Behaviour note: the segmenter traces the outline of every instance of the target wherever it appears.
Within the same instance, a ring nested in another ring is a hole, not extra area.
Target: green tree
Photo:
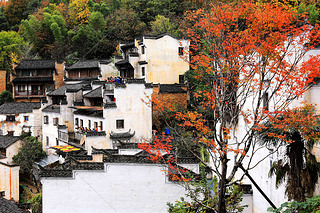
[[[10,27],[9,23],[3,12],[3,7],[0,7],[0,31],[5,30],[3,31],[7,31],[11,28]]]
[[[174,36],[178,36],[178,33],[177,28],[174,23],[171,23],[169,19],[161,15],[157,15],[155,19],[155,21],[153,21],[150,23],[151,27],[151,34],[156,35],[164,33],[168,33]]]
[[[73,50],[75,51],[76,55],[82,58],[90,59],[99,58],[97,59],[105,58],[109,58],[112,52],[110,52],[110,43],[106,36],[106,29],[105,31],[106,22],[103,16],[100,12],[92,12],[89,17],[88,24],[80,26],[77,32],[73,32],[72,42],[73,44]]]
[[[28,20],[22,20],[21,23],[20,30],[24,38],[33,45],[34,50],[38,53],[43,57],[48,57],[59,58],[64,57],[67,53],[68,49],[67,41],[68,31],[65,19],[58,10],[57,6],[53,4],[49,4],[49,5],[41,10],[39,10],[37,14],[29,16]]]
[[[19,25],[21,20],[27,18],[26,13],[25,13],[29,0],[9,0],[7,4],[5,5],[3,9],[4,15],[5,15],[13,30],[17,30],[17,26]]]
[[[33,213],[42,213],[42,193],[40,193],[36,195],[29,201],[32,203],[31,208]]]
[[[13,61],[14,58],[19,59],[23,57],[25,53],[25,51],[24,51],[27,47],[28,46],[21,36],[16,32],[12,31],[1,31],[0,34],[0,67],[9,70],[11,70]]]
[[[138,15],[142,22],[146,23],[147,25],[150,21],[154,21],[153,20],[156,15],[163,15],[167,17],[169,17],[174,14],[177,8],[177,2],[173,0],[155,0],[151,1],[147,0],[142,0],[138,1],[132,0],[126,0],[128,1],[124,1],[124,5],[126,8],[130,8],[134,10]]]
[[[319,11],[317,10],[315,5],[310,5],[306,6],[303,2],[302,4],[300,4],[297,10],[298,16],[302,14],[308,13],[306,14],[308,14],[308,19],[310,23],[310,24],[315,25],[318,21],[319,15]]]
[[[129,9],[121,8],[114,13],[107,17],[106,22],[107,20],[107,38],[115,44],[114,47],[122,40],[126,41],[131,40],[138,36],[141,36],[145,30],[146,29],[146,25],[140,19],[137,13],[131,9]]]
[[[0,105],[1,105],[8,102],[14,102],[14,100],[12,96],[12,93],[9,91],[2,91],[0,94]]]
[[[30,136],[23,138],[24,142],[20,148],[17,155],[13,156],[13,162],[17,163],[22,171],[30,175],[32,175],[33,163],[42,159],[46,157],[46,153],[43,151],[42,147],[42,143],[32,136]]]
[[[290,202],[286,202],[280,205],[282,206],[277,209],[273,209],[272,207],[268,208],[269,213],[270,212],[279,213],[297,213],[295,212],[304,213],[318,213],[320,210],[320,195],[309,198],[307,198],[306,201],[302,202],[294,201]]]

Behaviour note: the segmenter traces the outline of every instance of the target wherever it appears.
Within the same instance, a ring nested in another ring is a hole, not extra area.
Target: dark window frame
[[[124,129],[124,119],[119,119],[117,120],[116,121],[116,129]]]
[[[15,122],[15,115],[7,115],[6,117],[6,121],[9,122]]]
[[[53,124],[54,126],[58,126],[59,122],[59,118],[54,118],[53,120]]]
[[[49,124],[49,117],[48,116],[44,116],[44,124]]]
[[[184,48],[182,47],[178,47],[178,54],[181,56],[185,55],[184,54]]]
[[[145,76],[145,67],[142,67],[141,70],[141,75],[144,76]]]

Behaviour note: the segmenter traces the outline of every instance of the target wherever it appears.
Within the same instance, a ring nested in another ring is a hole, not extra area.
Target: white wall
[[[15,122],[7,122],[6,119],[6,114],[1,114],[0,117],[0,123],[1,135],[7,135],[9,131],[14,131],[14,136],[20,136],[22,132],[23,131],[28,132],[29,130],[29,128],[25,127],[24,129],[23,126],[26,126],[31,127],[30,130],[31,131],[33,136],[37,136],[37,134],[34,134],[35,121],[35,117],[33,113],[22,113],[15,115]],[[24,116],[28,116],[28,121],[24,121]]]
[[[151,107],[148,107],[141,99],[145,100],[148,95],[150,98],[153,91],[152,88],[146,90],[144,84],[126,84],[127,88],[114,88],[114,95],[116,102],[117,108],[104,108],[104,129],[106,132],[109,139],[110,131],[117,132],[128,132],[131,128],[131,132],[135,131],[135,135],[131,141],[134,142],[142,142],[143,139],[150,140],[152,136],[152,114]],[[116,120],[123,119],[124,121],[124,129],[116,129]]]
[[[173,202],[181,197],[185,197],[185,190],[183,186],[168,181],[166,175],[162,170],[166,168],[162,166],[153,164],[105,164],[106,170],[102,172],[98,171],[78,171],[74,172],[74,178],[41,178],[43,198],[43,212],[49,213],[64,212],[91,213],[106,212],[111,213],[115,212],[120,213],[134,213],[167,212],[167,202]]]

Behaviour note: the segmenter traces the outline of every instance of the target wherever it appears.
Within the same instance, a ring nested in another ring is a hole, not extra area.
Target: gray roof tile
[[[99,68],[99,61],[94,60],[92,61],[80,61],[65,69],[68,69],[66,70],[79,69],[94,68]]]
[[[16,70],[21,69],[55,69],[55,60],[22,60],[19,65],[15,68]]]
[[[0,212],[3,213],[21,213],[26,212],[21,209],[19,208],[18,207],[15,203],[4,198],[0,197]]]
[[[99,87],[85,94],[84,97],[89,98],[102,98],[102,91],[101,87]]]
[[[183,89],[184,85],[176,84],[160,84],[159,94],[160,93],[187,93],[187,91]]]
[[[47,112],[60,113],[60,105],[50,105],[48,106],[43,109],[42,108],[42,112]]]
[[[21,139],[20,138],[15,136],[0,135],[0,148],[6,148],[8,147],[17,141]]]
[[[4,103],[4,104],[0,106],[0,114],[11,114],[28,113],[32,113],[33,109],[39,109],[41,106],[42,105],[38,102],[12,102],[10,103]]]

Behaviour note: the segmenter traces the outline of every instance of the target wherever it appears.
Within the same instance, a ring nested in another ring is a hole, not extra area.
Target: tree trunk
[[[221,157],[221,166],[222,168],[221,175],[219,183],[219,200],[218,209],[218,213],[226,213],[225,195],[226,195],[226,184],[227,162],[227,157],[224,153]]]

